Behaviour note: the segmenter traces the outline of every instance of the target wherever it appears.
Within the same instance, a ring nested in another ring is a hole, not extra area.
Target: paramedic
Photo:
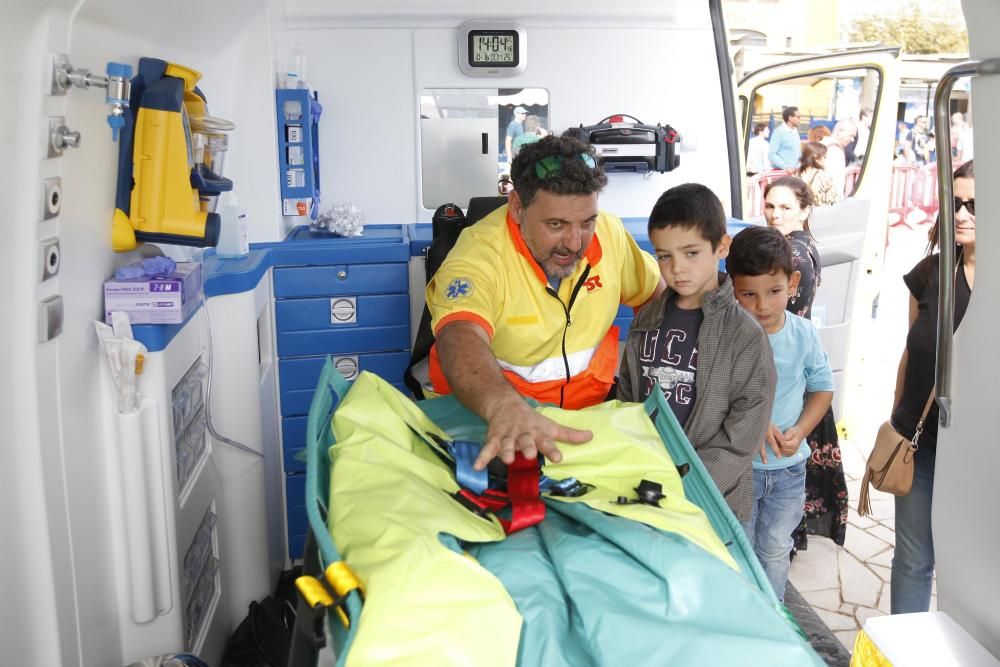
[[[617,217],[598,211],[598,193],[608,181],[589,146],[573,138],[550,136],[523,147],[512,164],[513,189],[508,203],[465,231],[427,287],[426,296],[436,340],[430,355],[430,379],[438,393],[451,393],[489,424],[486,441],[475,465],[480,468],[497,455],[509,465],[518,450],[529,460],[540,453],[556,463],[561,459],[555,441],[577,444],[591,440],[592,433],[563,427],[534,411],[522,396],[573,410],[603,402],[611,387],[618,361],[618,329],[612,325],[620,303],[637,308],[665,289],[654,258],[641,250]]]

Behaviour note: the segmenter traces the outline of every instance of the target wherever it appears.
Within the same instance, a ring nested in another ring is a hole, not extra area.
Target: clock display
[[[479,67],[500,66],[514,67],[518,65],[517,35],[516,31],[471,31],[469,35],[469,61],[471,65]]]
[[[523,27],[509,20],[499,20],[473,19],[461,24],[458,33],[458,66],[462,73],[471,77],[510,77],[519,75],[525,71],[527,63],[527,32]]]

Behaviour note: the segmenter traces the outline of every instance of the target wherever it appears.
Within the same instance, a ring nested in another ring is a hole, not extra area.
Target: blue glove
[[[130,280],[148,277],[172,275],[176,268],[176,264],[174,260],[164,256],[158,256],[144,259],[138,262],[118,268],[115,272],[115,278],[119,280]]]

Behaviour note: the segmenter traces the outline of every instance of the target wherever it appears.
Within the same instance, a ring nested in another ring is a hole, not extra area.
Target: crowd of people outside
[[[771,171],[780,170],[803,179],[811,190],[815,204],[819,206],[831,205],[849,194],[848,169],[862,165],[867,151],[873,117],[873,109],[864,107],[854,117],[837,120],[830,129],[829,124],[817,123],[807,129],[801,128],[802,116],[797,106],[787,106],[782,109],[782,120],[772,130],[769,122],[758,122],[754,124],[747,152],[747,176],[751,177]],[[903,121],[898,121],[893,166],[911,165],[919,167],[936,163],[935,137],[927,116],[918,114],[910,125]],[[972,128],[961,111],[951,116],[951,156],[956,165],[973,159]]]

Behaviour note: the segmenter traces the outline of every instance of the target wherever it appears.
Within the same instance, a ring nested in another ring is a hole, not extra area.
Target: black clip
[[[648,480],[641,480],[639,485],[634,490],[638,496],[636,500],[631,500],[624,496],[619,496],[615,502],[620,505],[633,504],[645,504],[657,507],[660,507],[659,501],[666,497],[662,490],[662,485]]]

